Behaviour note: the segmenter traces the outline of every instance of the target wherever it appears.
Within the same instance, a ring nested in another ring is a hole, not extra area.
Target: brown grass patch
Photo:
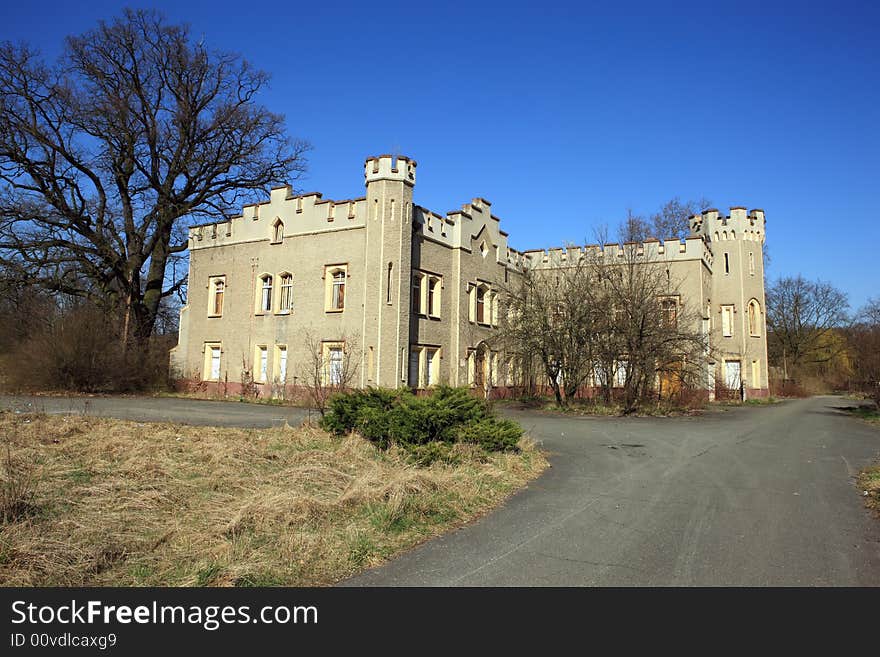
[[[486,453],[472,446],[456,446],[461,460],[456,466],[437,464],[427,468],[414,467],[401,450],[380,451],[356,436],[337,438],[315,428],[236,429],[138,423],[90,417],[23,415],[1,412],[0,444],[15,472],[1,466],[4,484],[19,474],[27,505],[0,523],[0,585],[51,586],[323,585],[333,583],[486,512],[547,467],[544,457],[527,441],[520,453]]]
[[[867,468],[861,471],[857,480],[858,488],[864,494],[866,505],[880,515],[880,465],[876,465]]]

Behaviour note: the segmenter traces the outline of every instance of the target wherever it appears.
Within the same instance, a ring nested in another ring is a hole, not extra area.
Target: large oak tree
[[[304,171],[307,143],[287,137],[283,116],[270,111],[257,100],[269,77],[236,54],[214,50],[192,38],[188,27],[168,24],[160,13],[130,10],[80,36],[69,37],[57,63],[49,64],[29,45],[0,44],[0,265],[7,275],[58,293],[91,299],[124,318],[125,335],[143,339],[151,334],[162,300],[185,286],[185,267],[177,262],[187,247],[186,228],[197,220],[220,218],[275,184],[293,181]]]

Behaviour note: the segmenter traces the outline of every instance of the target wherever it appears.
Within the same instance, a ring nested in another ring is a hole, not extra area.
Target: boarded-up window
[[[725,337],[733,337],[733,306],[722,306],[721,312],[722,318],[722,335]]]
[[[752,299],[749,303],[748,308],[748,319],[750,336],[756,337],[760,337],[760,308],[757,300]]]
[[[257,351],[258,351],[257,376],[256,380],[259,382],[267,382],[268,358],[268,348],[265,346],[258,346]]]

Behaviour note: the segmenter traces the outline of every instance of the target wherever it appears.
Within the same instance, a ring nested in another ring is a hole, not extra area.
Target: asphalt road
[[[836,397],[820,397],[764,407],[739,408],[690,418],[577,418],[509,411],[548,452],[553,467],[499,509],[474,524],[427,543],[380,568],[369,571],[343,584],[395,586],[674,585],[880,585],[880,520],[869,516],[853,483],[854,473],[880,455],[880,432],[838,409],[851,403]],[[0,397],[0,408],[32,409],[53,413],[90,413],[144,421],[155,420],[234,426],[260,427],[302,421],[303,410],[270,406],[174,399],[132,398],[90,398],[87,405],[80,399]]]
[[[776,406],[743,408],[701,417],[657,419],[562,418],[521,414],[516,417],[551,453],[552,469],[500,509],[471,526],[427,543],[384,566],[349,580],[348,585],[510,586],[801,585],[880,585],[880,521],[868,515],[853,482],[853,474],[880,454],[880,432],[836,409],[847,403],[836,397],[789,401]]]
[[[113,417],[137,421],[177,422],[195,425],[261,428],[283,425],[286,420],[290,425],[300,425],[309,413],[304,409],[280,406],[234,402],[187,399],[125,396],[113,397],[88,396],[68,397],[19,395],[15,396],[0,396],[0,409],[53,414],[80,414]]]

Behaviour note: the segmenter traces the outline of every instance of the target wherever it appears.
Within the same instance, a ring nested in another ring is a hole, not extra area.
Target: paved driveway
[[[691,418],[574,418],[523,412],[510,412],[549,453],[553,468],[497,511],[467,527],[427,543],[388,564],[346,582],[350,585],[851,585],[880,585],[880,521],[869,516],[853,483],[853,474],[880,454],[880,432],[838,410],[849,402],[833,397],[820,397],[768,406],[737,409]],[[135,419],[252,427],[301,422],[303,410],[238,403],[146,398],[90,398],[88,405],[77,399],[0,397],[0,407],[34,408],[44,412],[83,412]]]
[[[853,474],[880,454],[880,432],[836,409],[846,403],[838,398],[826,397],[713,413],[703,417],[658,419],[561,418],[520,414],[516,417],[551,453],[552,469],[497,511],[473,525],[430,542],[384,566],[348,581],[349,585],[529,586],[540,585],[880,585],[880,521],[869,516],[853,483]]]

